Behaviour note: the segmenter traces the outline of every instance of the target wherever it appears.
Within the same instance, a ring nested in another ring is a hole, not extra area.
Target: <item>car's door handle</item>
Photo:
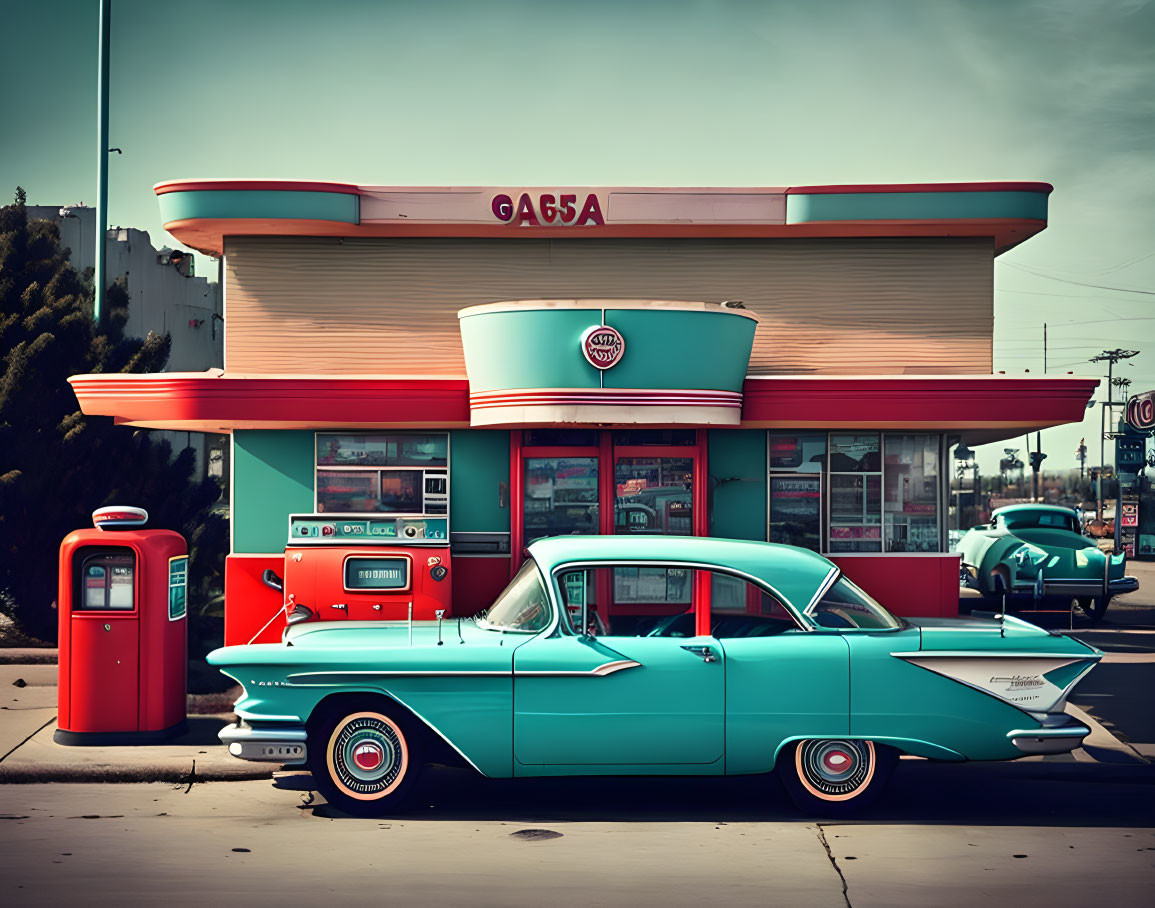
[[[711,647],[702,645],[684,645],[680,647],[686,651],[698,656],[705,662],[712,663],[717,661],[717,656]]]

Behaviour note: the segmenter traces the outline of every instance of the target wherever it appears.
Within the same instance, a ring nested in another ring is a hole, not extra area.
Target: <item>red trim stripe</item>
[[[486,409],[498,407],[569,405],[612,406],[665,406],[669,407],[702,406],[741,409],[743,396],[738,392],[710,391],[610,389],[559,389],[546,391],[523,390],[478,392],[470,395],[470,409]]]
[[[1049,193],[1053,192],[1053,185],[1045,182],[1000,182],[963,182],[941,183],[899,184],[855,184],[789,187],[785,190],[785,194],[847,194],[870,193],[912,193],[1024,191]]]
[[[249,190],[276,191],[325,192],[357,195],[361,194],[360,187],[352,184],[316,181],[224,179],[200,180],[172,180],[155,184],[153,188],[156,196],[172,192],[197,191],[244,191]]]

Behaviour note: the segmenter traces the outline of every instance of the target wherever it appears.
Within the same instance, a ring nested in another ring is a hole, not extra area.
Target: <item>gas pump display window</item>
[[[369,591],[385,591],[396,592],[408,590],[410,586],[409,570],[410,560],[405,557],[366,557],[352,556],[346,559],[344,567],[344,586],[346,591],[364,590]]]
[[[448,514],[448,434],[409,434],[401,433],[357,434],[316,433],[316,513]]]
[[[103,610],[130,611],[135,608],[135,556],[130,552],[122,554],[105,552],[82,557],[80,567],[80,595],[76,596],[74,610]]]

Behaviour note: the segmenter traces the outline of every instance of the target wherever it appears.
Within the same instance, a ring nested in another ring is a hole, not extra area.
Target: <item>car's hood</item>
[[[224,647],[208,654],[207,662],[222,667],[234,665],[325,663],[332,664],[366,663],[372,661],[394,665],[416,665],[425,661],[440,666],[454,660],[460,661],[465,655],[501,649],[510,652],[530,636],[483,629],[470,619],[449,619],[442,621],[349,621],[307,622],[290,626],[280,644],[254,644]],[[369,655],[380,651],[380,657]]]
[[[1044,713],[1061,710],[1069,690],[1103,657],[1099,651],[1072,637],[1050,632],[1015,617],[1003,618],[920,618],[907,620],[919,629],[921,640],[918,652],[895,652],[895,656],[999,698],[1029,712]]]

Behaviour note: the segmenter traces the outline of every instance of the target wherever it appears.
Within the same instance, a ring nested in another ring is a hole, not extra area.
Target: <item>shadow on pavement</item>
[[[503,780],[485,779],[468,770],[437,766],[425,772],[412,805],[400,818],[452,821],[470,819],[523,823],[564,822],[813,822],[823,818],[799,814],[772,775],[723,778],[582,778]],[[883,803],[848,823],[889,824],[1155,827],[1155,766],[1136,764],[1126,766],[1089,763],[1042,763],[936,764],[924,761],[902,761]],[[304,772],[277,777],[275,786],[284,790],[313,791],[312,777]],[[354,819],[320,800],[301,805],[320,818]]]

